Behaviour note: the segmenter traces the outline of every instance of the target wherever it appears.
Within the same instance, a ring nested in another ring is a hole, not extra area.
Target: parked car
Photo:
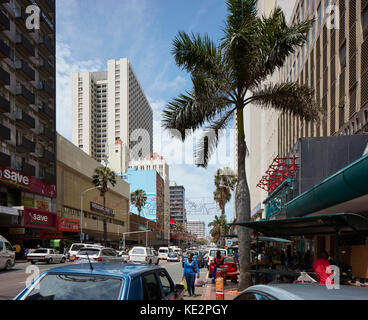
[[[70,248],[67,254],[67,258],[72,261],[76,258],[75,257],[80,249],[85,248],[103,248],[103,246],[95,244],[78,243],[74,243]]]
[[[158,265],[159,263],[160,257],[155,255],[152,249],[151,248],[143,247],[133,247],[129,254],[128,262],[137,263],[150,264],[154,264]]]
[[[120,250],[119,252],[118,250],[118,255],[124,259],[124,262],[127,262],[129,257],[129,255],[127,251],[125,250]]]
[[[223,267],[226,268],[227,272],[226,273],[226,279],[230,279],[231,281],[236,283],[238,279],[239,272],[237,269],[237,265],[234,257],[225,257]],[[209,267],[209,275],[212,275],[215,265],[214,260],[212,260]]]
[[[1,235],[0,238],[0,270],[4,269],[8,271],[15,265],[15,253],[9,241],[3,237]]]
[[[178,253],[172,252],[168,254],[167,261],[170,262],[180,262],[180,257]]]
[[[368,300],[368,290],[363,287],[359,287],[344,285],[340,285],[340,289],[328,289],[327,286],[316,284],[273,284],[271,285],[256,285],[248,288],[235,297],[234,300]]]
[[[54,249],[45,249],[41,248],[35,250],[31,253],[27,255],[27,260],[31,262],[32,264],[36,264],[38,262],[45,262],[49,264],[56,263],[63,263],[67,260],[65,255],[60,253]]]
[[[79,264],[82,263],[88,263],[89,261],[94,262],[113,262],[120,263],[124,262],[124,258],[118,255],[118,254],[115,249],[102,247],[103,248],[94,247],[96,248],[90,247],[85,247],[80,249],[75,257],[75,262]]]
[[[158,256],[161,260],[162,259],[166,260],[168,256],[169,253],[173,251],[168,247],[160,247],[158,251]]]
[[[101,263],[99,264],[92,264],[93,270],[91,270],[90,264],[74,264],[49,270],[43,273],[26,288],[15,297],[14,300],[144,300],[149,301],[172,300],[182,300],[182,295],[185,287],[181,285],[175,285],[170,276],[164,268],[155,266],[136,265],[111,263]]]
[[[212,248],[208,250],[207,257],[207,261],[208,269],[213,259],[216,257],[217,251],[219,251],[221,252],[221,256],[225,257],[228,256],[228,253],[226,249]]]

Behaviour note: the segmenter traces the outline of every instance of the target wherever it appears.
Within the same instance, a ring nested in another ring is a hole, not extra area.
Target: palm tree
[[[213,221],[208,224],[208,227],[212,227],[211,231],[210,229],[210,234],[212,238],[212,242],[217,243],[218,243],[219,239],[222,243],[223,239],[221,237],[228,232],[229,228],[226,224],[226,219],[225,215],[222,215],[219,217],[216,215]]]
[[[141,216],[141,211],[143,206],[144,207],[145,205],[147,200],[147,196],[145,191],[143,190],[137,190],[132,193],[131,194],[131,203],[134,204],[138,211],[139,212],[139,216]]]
[[[227,203],[231,200],[231,191],[234,191],[237,179],[234,173],[230,168],[227,167],[223,169],[218,169],[214,178],[214,182],[216,188],[214,192],[214,199],[220,207],[221,213],[221,221],[224,222],[225,220],[225,207]],[[226,235],[225,232],[226,224],[222,224],[220,228],[220,235],[221,247],[225,247],[225,240],[224,236]]]
[[[250,221],[250,196],[245,169],[246,145],[243,113],[245,108],[255,103],[268,109],[272,108],[279,111],[289,113],[307,121],[316,121],[320,119],[321,110],[314,100],[314,92],[310,88],[292,82],[262,85],[277,69],[283,66],[287,57],[306,42],[308,32],[315,19],[308,20],[289,26],[281,9],[277,8],[268,16],[259,17],[256,8],[257,0],[228,0],[226,3],[228,12],[223,36],[218,45],[210,39],[208,35],[188,34],[181,30],[174,40],[172,52],[177,65],[188,72],[191,76],[193,88],[169,102],[163,113],[163,127],[171,131],[172,136],[177,136],[183,140],[195,131],[204,127],[206,131],[202,144],[196,150],[196,166],[207,167],[209,158],[217,146],[221,130],[226,128],[234,116],[237,132],[237,155],[238,179],[235,193],[238,222]],[[238,230],[240,255],[240,278],[239,289],[243,290],[252,284],[250,271],[250,246],[251,240],[250,231],[243,227]]]
[[[96,187],[101,187],[99,188],[100,192],[100,196],[103,197],[104,213],[104,222],[103,220],[104,236],[103,234],[105,244],[106,244],[107,238],[107,231],[106,208],[106,194],[110,188],[108,186],[110,183],[113,188],[116,184],[116,176],[115,172],[110,169],[106,166],[100,166],[95,169],[92,177],[93,183]]]

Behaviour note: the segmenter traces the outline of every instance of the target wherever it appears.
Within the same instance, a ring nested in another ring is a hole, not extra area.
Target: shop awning
[[[258,241],[259,240],[261,242],[267,242],[284,243],[292,243],[292,241],[290,240],[280,238],[270,237],[259,237]]]
[[[311,235],[327,235],[336,234],[336,231],[339,230],[339,235],[353,233],[360,234],[368,234],[368,219],[365,217],[360,215],[348,213],[337,213],[335,214],[303,217],[299,218],[291,218],[276,220],[266,220],[251,222],[241,222],[229,224],[230,225],[244,226],[249,228],[268,237],[306,236]]]
[[[321,182],[292,200],[285,205],[286,217],[302,217],[345,202],[364,196],[368,194],[368,154],[367,154]],[[366,210],[368,208],[361,208]]]

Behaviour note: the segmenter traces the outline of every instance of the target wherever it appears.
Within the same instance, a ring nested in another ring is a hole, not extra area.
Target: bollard
[[[223,278],[220,273],[218,277],[216,277],[216,300],[224,300],[224,278]]]

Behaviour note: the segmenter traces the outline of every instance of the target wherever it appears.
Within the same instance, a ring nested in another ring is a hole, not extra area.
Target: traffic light
[[[125,239],[121,238],[120,239],[120,244],[123,244],[123,240]]]

